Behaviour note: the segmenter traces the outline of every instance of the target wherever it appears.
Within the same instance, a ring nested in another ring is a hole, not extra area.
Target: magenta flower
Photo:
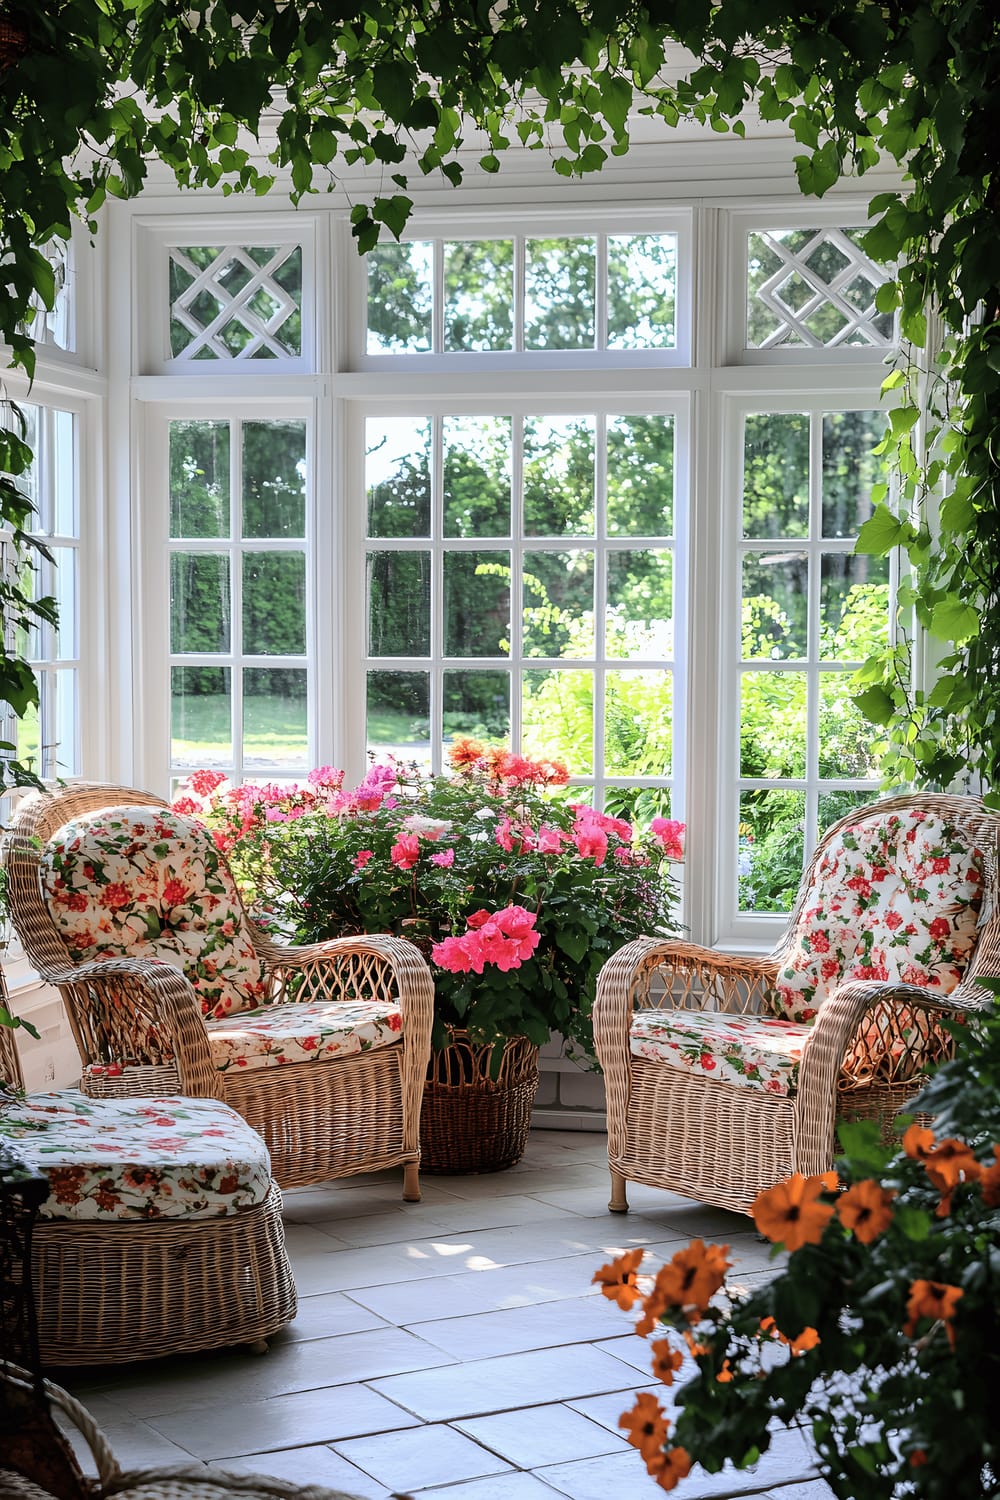
[[[374,856],[374,851],[365,849],[358,851],[353,863],[355,869],[360,871],[364,869],[368,863]]]

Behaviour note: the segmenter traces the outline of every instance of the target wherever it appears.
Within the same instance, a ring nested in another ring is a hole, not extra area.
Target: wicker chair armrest
[[[213,1062],[200,1006],[192,985],[180,970],[164,963],[138,959],[122,958],[95,961],[44,974],[47,981],[58,986],[73,1015],[74,1029],[86,1063],[99,1060],[86,1040],[95,1035],[94,1010],[104,1001],[114,1004],[116,998],[125,998],[126,1005],[116,1005],[116,1021],[119,1029],[133,1025],[137,1054],[144,1052],[144,1034],[151,1023],[168,1044],[184,1094],[206,1097],[221,1097],[220,1075]]]
[[[415,944],[389,934],[364,934],[331,939],[312,945],[284,947],[270,943],[264,951],[269,972],[278,992],[283,993],[290,977],[301,976],[304,982],[290,998],[309,999],[321,995],[356,993],[369,989],[374,997],[399,1001],[404,1037],[429,1053],[434,991],[431,969]]]
[[[832,1131],[838,1104],[838,1086],[846,1060],[866,1016],[878,1006],[896,1006],[943,1015],[981,1010],[988,1001],[987,993],[970,982],[945,995],[931,989],[897,982],[856,980],[840,985],[821,1007],[803,1048],[799,1074],[800,1148],[807,1155],[802,1170],[821,1171],[829,1164],[825,1161],[808,1162],[808,1141],[822,1142]],[[914,1075],[913,1084],[915,1093],[920,1081]]]

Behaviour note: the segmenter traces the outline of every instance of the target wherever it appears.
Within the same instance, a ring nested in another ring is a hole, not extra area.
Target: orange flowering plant
[[[835,1171],[807,1177],[798,1173],[758,1196],[751,1211],[758,1231],[789,1256],[773,1280],[750,1292],[726,1285],[727,1247],[694,1241],[650,1278],[641,1273],[641,1252],[631,1251],[595,1274],[604,1295],[640,1315],[636,1331],[645,1336],[659,1324],[660,1337],[651,1345],[653,1374],[670,1392],[640,1397],[619,1423],[661,1489],[674,1489],[695,1463],[714,1473],[727,1461],[749,1468],[769,1446],[773,1422],[810,1426],[819,1471],[840,1500],[984,1500],[1000,1493],[1000,1015],[995,1005],[961,1028],[958,1055],[939,1069],[914,1103],[933,1120],[933,1128],[910,1121],[896,1149],[884,1147],[872,1122],[841,1126],[843,1153]]]

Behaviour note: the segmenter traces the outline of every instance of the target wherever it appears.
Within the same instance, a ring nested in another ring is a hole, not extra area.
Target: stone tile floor
[[[730,1243],[735,1264],[732,1280],[749,1285],[768,1275],[770,1247],[758,1241],[749,1220],[655,1190],[633,1186],[629,1216],[610,1215],[604,1136],[580,1131],[533,1131],[523,1160],[511,1170],[478,1178],[424,1177],[421,1204],[403,1204],[398,1172],[353,1179],[285,1194],[287,1242],[299,1292],[299,1315],[262,1356],[236,1351],[61,1374],[61,1379],[91,1410],[126,1468],[194,1462],[241,1473],[258,1472],[341,1489],[362,1500],[386,1500],[396,1492],[453,1500],[649,1500],[660,1492],[616,1425],[639,1389],[667,1390],[650,1378],[647,1347],[632,1331],[634,1320],[598,1294],[590,1280],[597,1266],[628,1247],[646,1246],[653,1266],[696,1235]],[[681,1500],[753,1495],[762,1500],[825,1500],[832,1492],[815,1476],[803,1435],[780,1430],[756,1469],[710,1476],[696,1469],[676,1492]]]

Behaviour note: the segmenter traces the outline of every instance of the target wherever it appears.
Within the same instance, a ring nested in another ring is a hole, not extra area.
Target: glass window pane
[[[574,550],[557,552],[533,551],[525,554],[523,580],[523,653],[529,657],[585,657],[594,654],[593,612],[594,608],[594,556],[592,552]]]
[[[428,536],[430,532],[430,492],[431,420],[423,418],[389,418],[385,419],[369,419],[366,425],[366,477],[369,535],[374,537]]]
[[[609,535],[671,536],[673,531],[674,447],[674,418],[668,415],[637,415],[610,418],[607,427],[607,527]]]
[[[654,657],[669,658],[673,655],[672,583],[673,557],[670,550],[650,550],[611,551],[607,559],[606,655],[611,658],[633,659]]]
[[[510,742],[510,675],[505,671],[446,670],[443,675],[443,729],[446,743],[455,737],[466,736],[493,742]]]
[[[671,672],[658,671],[611,671],[606,678],[605,721],[605,767],[610,774],[659,777],[670,775],[672,759],[673,681]]]
[[[426,552],[377,552],[368,555],[368,654],[374,656],[427,656],[430,652],[430,554]]]
[[[740,912],[784,913],[792,909],[801,882],[804,854],[805,796],[801,791],[780,790],[745,791],[740,798],[738,873],[739,907]]]
[[[562,759],[572,774],[588,774],[593,768],[593,672],[584,670],[525,670],[522,682],[522,742],[525,755]]]
[[[608,236],[608,348],[675,348],[677,236],[673,235]]]
[[[252,538],[305,537],[306,425],[304,421],[274,421],[270,422],[243,422],[242,427],[243,455],[243,535]]]
[[[242,557],[243,608],[243,650],[246,655],[304,655],[306,648],[306,618],[305,555],[298,552],[247,552]]]
[[[230,648],[230,572],[228,555],[210,553],[176,552],[171,555],[170,648],[173,653],[207,652],[228,652]]]
[[[51,660],[63,660],[74,659],[79,655],[77,586],[78,554],[75,548],[53,547],[52,552],[54,563],[52,586],[58,601],[58,626],[51,633]]]
[[[808,554],[803,553],[758,553],[744,555],[742,565],[742,659],[802,659],[807,655]]]
[[[741,676],[740,773],[743,777],[764,778],[799,778],[805,775],[806,749],[806,677],[804,673],[793,671],[778,672],[748,671]]]
[[[527,536],[594,535],[595,526],[594,491],[595,423],[592,417],[540,417],[526,420],[524,426],[524,529]]]
[[[429,757],[430,716],[429,674],[422,672],[402,672],[375,670],[367,673],[367,745],[371,751],[391,753],[404,760],[427,761]]]
[[[429,242],[411,241],[398,244],[379,244],[366,255],[368,278],[368,316],[367,353],[372,354],[391,352],[427,352],[432,346],[433,245]]]
[[[443,424],[444,535],[451,537],[509,536],[511,526],[511,421],[509,417],[445,417]]]
[[[36,775],[44,777],[45,769],[41,756],[41,745],[42,735],[39,709],[37,705],[30,705],[21,716],[14,721],[14,732],[13,736],[16,747],[16,757],[19,762]]]
[[[861,662],[888,643],[890,620],[890,589],[888,560],[853,554],[827,554],[822,557],[821,583],[820,657],[827,660]]]
[[[443,561],[444,601],[444,655],[449,656],[495,656],[508,654],[510,647],[510,554],[506,552],[447,552]]]
[[[170,535],[174,538],[227,537],[230,533],[230,427],[228,421],[173,421],[169,429],[170,508]]]
[[[809,417],[800,413],[759,413],[746,416],[744,444],[743,535],[753,538],[806,536],[809,528]]]
[[[852,538],[872,513],[871,491],[874,484],[886,481],[887,473],[884,458],[875,456],[871,451],[884,437],[886,425],[885,414],[877,411],[825,412],[823,420],[822,499],[822,533],[824,537]]]
[[[52,448],[50,466],[52,494],[53,534],[69,537],[79,537],[78,491],[75,454],[75,415],[69,412],[57,410],[52,412]]]
[[[271,668],[245,668],[243,674],[243,761],[246,768],[279,767],[304,772],[308,762],[307,707],[307,674],[305,669]]]
[[[56,737],[53,773],[63,776],[71,776],[80,774],[79,743],[78,672],[74,669],[56,670],[51,673],[55,715],[55,731]]]
[[[231,673],[230,668],[207,668],[173,667],[171,671],[171,763],[195,768],[226,766],[232,764]]]
[[[513,240],[475,241],[448,241],[444,247],[444,347],[446,351],[461,350],[484,351],[512,349],[512,313],[514,302]]]
[[[876,779],[878,775],[878,758],[873,752],[874,733],[871,722],[858,710],[851,697],[853,673],[847,672],[821,672],[819,679],[819,776],[832,779]]]
[[[595,348],[596,242],[591,238],[567,238],[528,239],[525,243],[525,348],[546,350]]]

